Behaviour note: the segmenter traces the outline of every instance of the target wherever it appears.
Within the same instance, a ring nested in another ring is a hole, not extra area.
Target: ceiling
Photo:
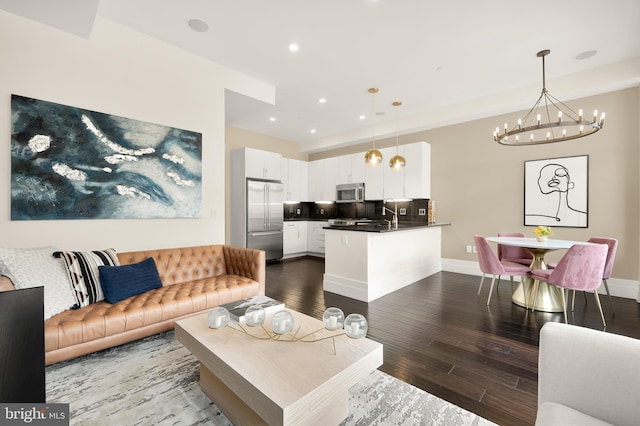
[[[542,63],[535,53],[548,48],[552,54],[546,57],[546,88],[562,101],[640,85],[640,0],[538,0],[534,2],[519,0],[321,0],[232,0],[55,0],[0,0],[0,8],[87,38],[97,14],[276,87],[276,102],[274,106],[227,91],[226,124],[299,143],[302,152],[315,152],[370,140],[373,134],[380,137],[411,132],[531,108],[542,88]],[[209,29],[205,32],[194,31],[188,24],[193,18],[204,22]],[[576,58],[590,50],[598,53],[585,59]],[[367,92],[370,87],[380,88],[375,98]],[[288,50],[291,43],[299,44],[298,52]],[[486,140],[491,140],[493,128],[488,128]],[[393,108],[393,101],[402,101],[402,106]],[[596,106],[584,105],[585,110]]]

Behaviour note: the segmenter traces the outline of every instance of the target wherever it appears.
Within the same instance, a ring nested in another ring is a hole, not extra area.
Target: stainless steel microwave
[[[337,203],[358,202],[364,201],[364,195],[365,183],[351,183],[349,184],[341,184],[336,187],[337,191],[336,200]]]

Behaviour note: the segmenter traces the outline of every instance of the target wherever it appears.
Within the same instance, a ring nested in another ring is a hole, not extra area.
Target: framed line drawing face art
[[[557,227],[571,227],[588,228],[588,155],[526,161],[524,162],[524,226],[536,226],[541,225]]]

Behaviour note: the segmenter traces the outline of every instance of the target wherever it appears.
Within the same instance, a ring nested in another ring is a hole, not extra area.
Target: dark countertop
[[[285,222],[299,222],[303,221],[310,222],[320,222],[327,221],[331,220],[329,218],[325,219],[318,219],[300,218],[289,218],[282,220]]]
[[[422,222],[399,222],[398,229],[390,229],[388,223],[376,223],[361,225],[342,226],[334,225],[323,227],[325,229],[341,230],[359,232],[377,232],[375,233],[392,232],[421,228],[436,227],[451,225],[448,223],[439,223],[439,222],[427,224]]]

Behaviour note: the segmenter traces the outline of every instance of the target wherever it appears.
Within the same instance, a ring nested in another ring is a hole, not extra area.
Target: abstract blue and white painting
[[[160,218],[201,218],[202,133],[194,132],[145,122],[16,95],[11,96],[12,125],[11,148],[11,220],[91,219]]]

